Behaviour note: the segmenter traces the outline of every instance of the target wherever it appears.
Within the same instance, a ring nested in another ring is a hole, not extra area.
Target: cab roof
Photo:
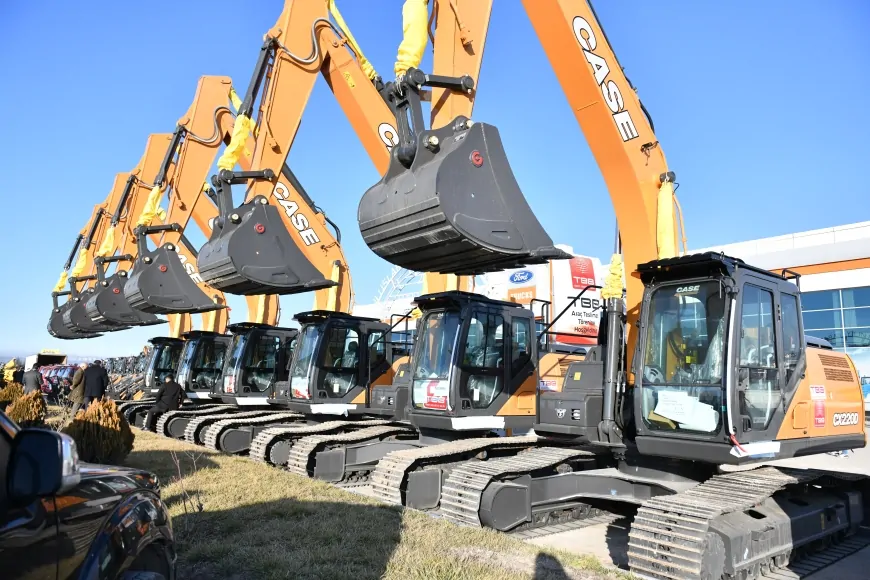
[[[155,337],[147,341],[156,346],[162,344],[166,344],[181,343],[185,342],[180,338],[164,337]]]
[[[240,322],[227,325],[227,329],[234,334],[238,334],[258,329],[261,330],[268,330],[295,333],[298,333],[298,329],[294,328],[282,327],[259,323],[245,322]]]
[[[316,310],[298,313],[294,316],[294,320],[304,323],[317,323],[326,321],[328,319],[334,319],[365,322],[380,322],[380,320],[375,318],[357,316],[339,312],[324,310]]]
[[[191,330],[182,334],[181,337],[186,340],[202,337],[212,337],[216,338],[223,337],[228,337],[227,335],[210,331],[195,330]]]
[[[648,284],[655,280],[662,280],[681,279],[708,276],[732,276],[739,270],[746,270],[776,281],[798,279],[800,275],[785,269],[779,274],[750,265],[738,258],[715,252],[705,252],[657,260],[638,265],[637,270],[644,284]]]
[[[450,306],[456,306],[460,307],[470,304],[480,304],[504,308],[525,309],[522,305],[512,302],[493,299],[479,294],[461,291],[448,291],[424,295],[415,298],[414,302],[422,310]]]

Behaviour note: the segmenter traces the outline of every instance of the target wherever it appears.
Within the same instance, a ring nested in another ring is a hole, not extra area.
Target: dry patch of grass
[[[162,496],[172,515],[179,548],[179,577],[194,580],[210,578],[240,579],[317,578],[459,579],[490,580],[533,578],[537,580],[575,579],[587,580],[622,577],[621,573],[608,571],[594,559],[538,548],[493,531],[460,527],[417,512],[408,511],[243,458],[221,454],[150,433],[137,431],[134,449],[124,463],[156,472],[162,483]]]

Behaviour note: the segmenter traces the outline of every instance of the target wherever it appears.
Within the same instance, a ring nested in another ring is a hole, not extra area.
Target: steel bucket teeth
[[[104,284],[99,286],[87,301],[86,306],[87,315],[94,321],[115,323],[133,326],[146,326],[165,323],[166,321],[146,312],[133,309],[124,295],[123,286],[127,278],[126,273],[122,271],[105,278]]]
[[[394,152],[384,178],[364,194],[358,209],[358,222],[365,242],[378,256],[393,264],[410,270],[458,274],[475,274],[545,263],[551,259],[569,259],[570,255],[556,248],[530,208],[513,175],[496,127],[481,122],[469,126],[466,117],[457,117],[450,125],[418,134],[416,154],[410,168],[406,168]]]
[[[286,295],[328,288],[337,284],[327,278],[311,263],[291,237],[284,224],[277,207],[264,203],[265,199],[259,196],[252,201],[234,209],[221,224],[216,223],[210,240],[201,248],[197,261],[200,274],[208,285],[228,293],[237,295],[270,294]]]
[[[209,312],[226,307],[216,303],[203,292],[189,274],[172,244],[165,244],[158,248],[140,254],[123,289],[124,295],[133,309],[152,314],[197,313]]]

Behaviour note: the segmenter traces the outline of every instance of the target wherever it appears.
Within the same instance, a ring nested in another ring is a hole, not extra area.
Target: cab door
[[[328,322],[320,345],[321,351],[318,356],[315,375],[313,382],[318,398],[339,399],[343,398],[360,386],[360,376],[361,360],[364,356],[365,337],[359,324],[342,322]]]
[[[505,387],[508,380],[507,373],[509,356],[510,331],[503,312],[497,308],[472,307],[462,334],[464,341],[458,356],[456,367],[459,372],[455,378],[455,387],[459,404],[458,414],[466,416],[483,415],[495,415],[508,397]]]
[[[739,304],[733,340],[736,362],[736,375],[731,382],[736,390],[736,400],[732,401],[735,424],[741,433],[740,442],[772,441],[775,437],[783,418],[783,397],[786,375],[783,365],[779,290],[776,285],[751,275],[745,275],[737,299]]]

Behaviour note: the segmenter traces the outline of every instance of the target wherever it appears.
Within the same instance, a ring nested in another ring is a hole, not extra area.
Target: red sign
[[[825,427],[826,416],[825,401],[815,401],[814,406],[814,427]]]
[[[447,406],[447,397],[444,388],[438,389],[442,382],[443,381],[430,381],[426,386],[426,399],[423,407],[430,409],[446,410]],[[445,394],[438,393],[440,391]]]
[[[591,259],[586,257],[574,257],[569,260],[572,285],[574,289],[582,289],[590,285],[594,286],[596,281],[593,263]]]

